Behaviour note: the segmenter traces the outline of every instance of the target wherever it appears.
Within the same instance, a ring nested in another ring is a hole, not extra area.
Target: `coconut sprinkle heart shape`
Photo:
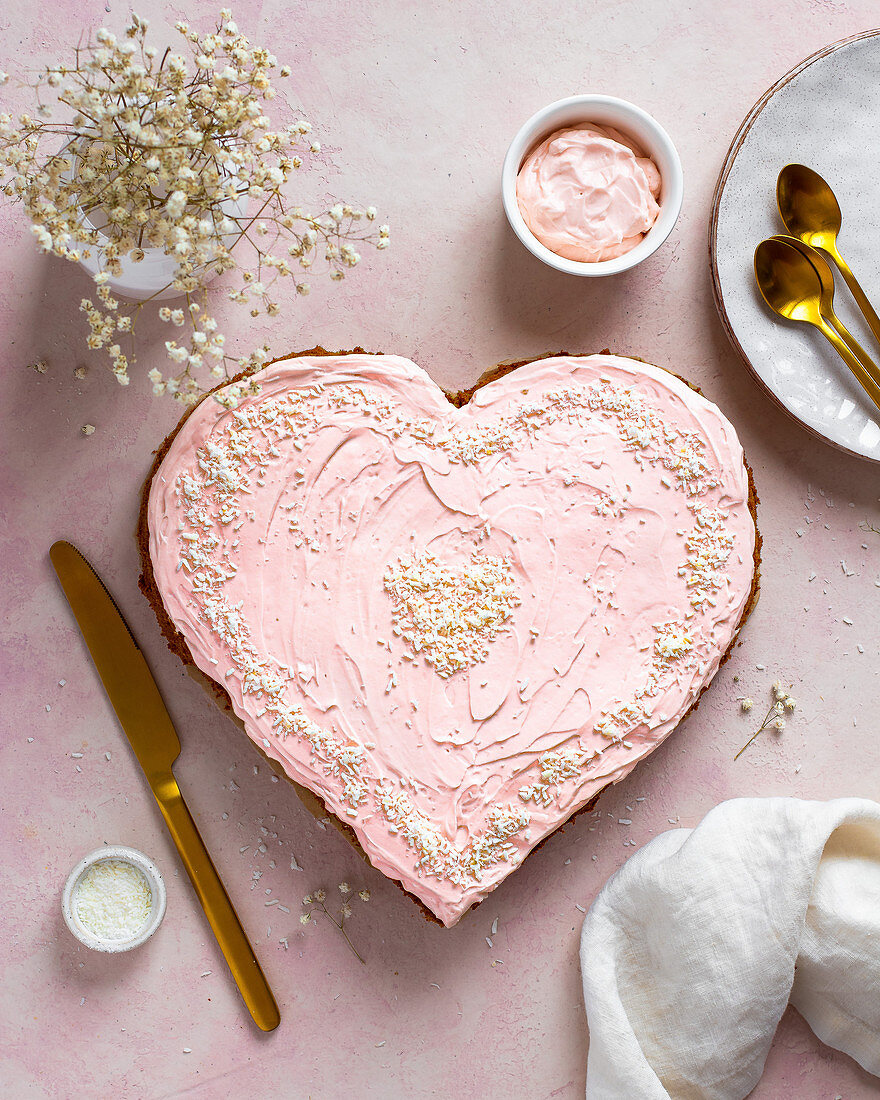
[[[504,559],[479,554],[475,551],[469,564],[462,569],[450,568],[425,551],[390,565],[385,575],[385,588],[394,600],[394,633],[409,645],[413,654],[422,653],[438,674],[446,677],[487,657],[487,647],[520,601],[515,591],[510,563]]]
[[[732,641],[753,593],[756,534],[743,455],[733,428],[716,407],[661,369],[616,356],[556,357],[530,363],[479,389],[465,407],[456,409],[424,371],[401,357],[358,355],[296,357],[277,362],[256,376],[262,390],[228,411],[208,397],[185,419],[152,481],[147,514],[153,576],[166,610],[200,670],[222,686],[253,741],[351,828],[372,863],[450,925],[512,872],[535,846],[608,784],[620,780],[673,730],[711,679]]]

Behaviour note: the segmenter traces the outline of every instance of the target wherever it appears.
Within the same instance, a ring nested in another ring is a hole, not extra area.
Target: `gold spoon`
[[[833,306],[835,286],[833,273],[830,266],[821,253],[798,238],[779,234],[768,239],[783,242],[798,250],[812,265],[818,274],[821,286],[819,309],[823,318],[831,324],[874,381],[880,386],[880,369],[848,329],[844,326],[835,313]]]
[[[830,186],[819,174],[804,165],[788,164],[780,171],[777,182],[777,201],[779,212],[787,230],[807,244],[826,252],[837,266],[876,338],[880,342],[880,320],[848,265],[839,252],[836,239],[842,225],[842,214],[837,200]]]
[[[874,404],[880,411],[880,388],[836,331],[826,321],[821,312],[822,284],[819,273],[809,258],[796,247],[783,239],[770,238],[760,242],[755,251],[755,276],[760,291],[769,307],[784,318],[811,324],[818,328],[846,363]]]

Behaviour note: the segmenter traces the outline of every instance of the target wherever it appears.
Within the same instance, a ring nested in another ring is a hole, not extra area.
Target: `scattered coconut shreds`
[[[491,928],[491,935],[496,935],[498,930],[499,920],[498,916],[493,921]]]
[[[439,990],[441,987],[438,983],[432,982],[428,984],[430,985],[430,986]]]
[[[213,972],[209,970],[202,973],[200,977],[204,978],[208,976]]]
[[[575,908],[579,910],[580,912],[585,914],[586,912],[586,908],[581,905],[577,903],[575,903]]]
[[[486,936],[485,939],[487,944],[490,948],[493,946],[493,942],[489,936]]]
[[[84,436],[90,436],[95,433],[96,429],[94,425],[90,424],[86,424],[81,427],[81,431]]]
[[[383,1040],[374,1044],[375,1048],[380,1048],[385,1046],[387,1041]]]

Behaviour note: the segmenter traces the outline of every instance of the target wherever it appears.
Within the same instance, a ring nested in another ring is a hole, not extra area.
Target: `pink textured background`
[[[0,847],[4,881],[0,1071],[4,1097],[222,1097],[227,1095],[340,1097],[573,1098],[583,1093],[587,1040],[576,957],[581,911],[632,850],[676,821],[693,826],[717,801],[736,795],[880,796],[880,747],[877,743],[880,537],[858,526],[878,519],[878,470],[813,441],[769,405],[726,342],[712,304],[705,246],[712,188],[730,138],[749,107],[771,82],[816,47],[871,26],[877,8],[870,0],[719,4],[690,0],[525,4],[241,0],[234,13],[240,25],[296,68],[291,84],[322,140],[326,191],[377,206],[393,228],[393,249],[369,262],[341,291],[292,302],[270,332],[277,348],[363,346],[410,356],[449,387],[466,386],[495,361],[549,351],[616,349],[670,367],[699,384],[736,423],[756,475],[765,545],[763,595],[738,648],[695,715],[620,787],[602,797],[599,818],[583,817],[552,839],[481,907],[450,932],[428,924],[398,890],[361,861],[332,830],[323,831],[166,650],[138,588],[134,528],[138,495],[153,449],[178,418],[174,404],[150,398],[141,376],[125,392],[93,363],[84,382],[72,374],[87,358],[77,306],[89,283],[77,268],[36,254],[20,212],[0,207],[0,321],[2,325],[3,723]],[[579,91],[602,91],[635,100],[667,126],[682,155],[686,181],[684,212],[670,241],[637,271],[605,282],[580,281],[547,270],[519,246],[503,219],[498,192],[501,159],[515,128],[543,103]],[[49,566],[47,548],[59,536],[73,539],[100,569],[148,654],[185,746],[176,774],[278,995],[284,1022],[268,1037],[252,1028],[108,703]],[[150,944],[126,957],[100,957],[77,945],[61,923],[59,898],[68,868],[103,841],[133,844],[156,857],[169,885],[167,920]],[[880,1082],[816,1040],[796,1013],[785,1015],[755,1098],[880,1097]],[[89,18],[76,0],[5,0],[0,15],[3,69],[60,57]],[[327,921],[300,928],[301,895],[345,879],[374,893],[348,926],[368,965],[363,969]],[[751,694],[759,711],[776,676],[792,684],[801,707],[782,738],[763,737],[735,764],[731,758],[754,727],[737,709],[736,695]],[[178,17],[207,28],[213,6],[144,0],[138,7],[160,35]],[[141,368],[161,363],[160,330],[152,327],[141,342]],[[110,0],[88,13],[120,30],[126,7]],[[265,332],[241,316],[230,329],[245,347]],[[270,895],[291,907],[289,917],[264,904]],[[38,356],[50,363],[45,376],[25,368]]]

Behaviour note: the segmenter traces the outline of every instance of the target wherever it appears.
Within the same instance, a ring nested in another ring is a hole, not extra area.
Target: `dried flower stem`
[[[326,916],[340,931],[353,952],[362,964],[366,965],[364,960],[353,944],[344,928],[345,917],[343,916],[337,921],[328,909],[325,902],[321,902],[320,905],[321,910]]]
[[[309,907],[300,918],[301,924],[308,924],[311,920],[313,912],[317,911],[321,912],[339,929],[351,950],[362,964],[366,965],[365,960],[356,949],[344,927],[346,919],[353,912],[348,898],[352,891],[347,883],[341,883],[338,888],[344,899],[338,921],[328,909],[326,902],[326,893],[325,889],[319,889],[303,898],[303,905]],[[370,898],[370,892],[363,888],[357,894],[363,902],[368,902]]]
[[[786,724],[784,714],[793,711],[796,706],[795,700],[785,690],[779,680],[773,684],[771,691],[773,701],[760,726],[750,738],[734,756],[734,761],[738,759],[760,734],[771,728],[780,734],[784,729]],[[741,704],[741,710],[746,713],[750,711],[753,705],[751,699],[742,699]]]
[[[766,715],[761,725],[750,738],[736,754],[733,760],[737,760],[742,753],[755,741],[760,734],[770,727],[770,719],[776,715],[775,707],[771,706]]]

